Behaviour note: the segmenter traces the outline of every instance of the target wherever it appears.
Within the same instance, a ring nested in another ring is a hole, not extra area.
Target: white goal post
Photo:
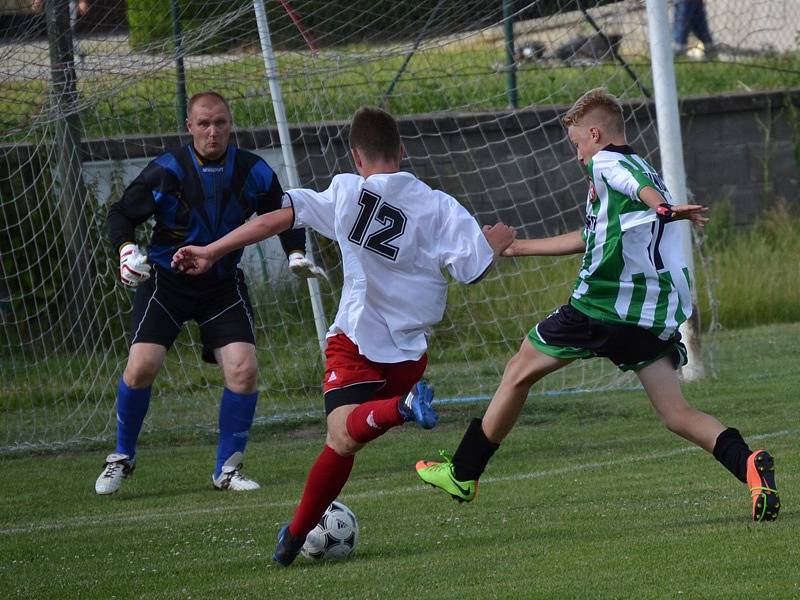
[[[679,203],[690,203],[687,189],[680,119],[679,115],[672,42],[666,0],[647,0],[647,12],[658,131],[659,149],[663,176],[673,198]],[[688,381],[700,379],[705,373],[700,347],[699,312],[697,304],[696,284],[692,289],[693,316],[680,327],[689,362],[682,370],[683,377]],[[696,282],[691,225],[687,220],[679,224],[683,228],[684,250],[692,282]]]

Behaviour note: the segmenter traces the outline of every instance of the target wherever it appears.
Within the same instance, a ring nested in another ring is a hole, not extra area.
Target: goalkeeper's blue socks
[[[215,472],[213,477],[219,477],[222,467],[226,460],[236,452],[244,452],[249,436],[249,431],[253,421],[258,395],[258,391],[247,394],[238,394],[224,387],[219,414],[219,439]]]
[[[121,376],[117,393],[117,442],[116,453],[125,454],[132,458],[135,456],[137,442],[143,422],[148,410],[151,396],[152,386],[141,389],[133,389],[127,386]]]

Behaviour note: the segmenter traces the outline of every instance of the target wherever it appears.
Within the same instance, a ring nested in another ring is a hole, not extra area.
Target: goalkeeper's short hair
[[[201,100],[210,98],[219,102],[225,106],[230,116],[232,117],[232,112],[229,103],[226,98],[216,91],[210,90],[206,90],[195,94],[189,99],[187,106],[187,114],[191,115],[194,105]]]
[[[351,147],[357,149],[369,159],[374,160],[392,160],[399,159],[401,144],[399,131],[397,123],[393,116],[387,112],[377,107],[363,106],[355,112],[352,120],[349,139]]]

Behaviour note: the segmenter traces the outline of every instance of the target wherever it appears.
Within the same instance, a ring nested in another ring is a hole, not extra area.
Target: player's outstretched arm
[[[292,207],[284,208],[261,215],[245,223],[218,240],[204,247],[188,246],[179,249],[173,256],[171,263],[173,268],[192,275],[197,275],[206,271],[218,260],[226,254],[267,238],[291,227],[294,219],[294,213]]]
[[[498,221],[494,226],[483,226],[482,231],[486,239],[493,251],[495,260],[499,256],[509,247],[516,237],[516,230]]]
[[[639,191],[639,198],[650,207],[655,209],[660,218],[667,221],[682,220],[689,220],[696,225],[703,228],[708,221],[708,219],[705,215],[709,209],[703,205],[689,204],[682,204],[670,205],[666,204],[665,199],[660,192],[653,187],[646,186]]]
[[[585,249],[585,243],[582,237],[580,229],[566,234],[539,239],[516,239],[501,255],[505,257],[526,256],[558,256],[582,253]]]
[[[702,228],[709,220],[706,214],[709,208],[701,205],[672,205],[667,208],[672,214],[668,216],[670,220],[688,220],[697,226]]]

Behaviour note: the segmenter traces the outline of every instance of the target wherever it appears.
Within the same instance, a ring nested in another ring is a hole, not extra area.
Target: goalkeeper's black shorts
[[[205,362],[216,363],[213,350],[234,342],[255,343],[253,312],[243,274],[239,269],[229,278],[220,281],[196,280],[187,275],[176,274],[156,265],[154,265],[151,278],[137,286],[134,302],[131,325],[131,343],[155,343],[170,349],[186,321],[192,320],[198,323],[203,347],[202,356]]]

